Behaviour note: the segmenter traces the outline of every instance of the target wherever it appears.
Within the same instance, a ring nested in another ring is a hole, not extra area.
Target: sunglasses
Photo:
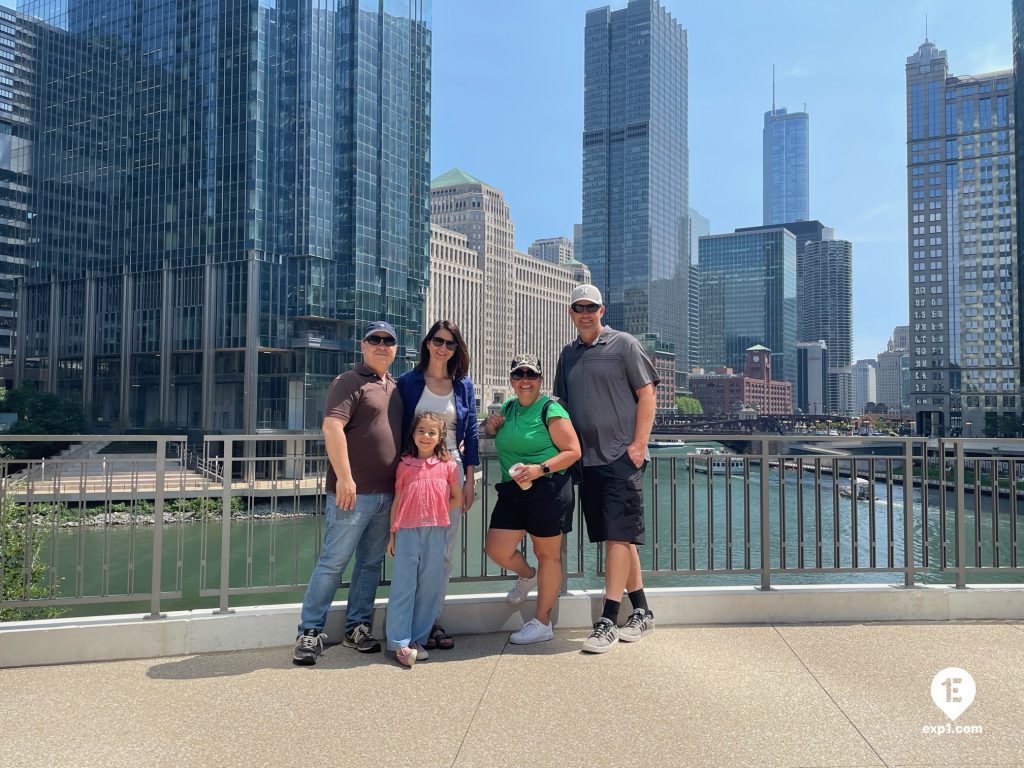
[[[570,307],[573,313],[579,314],[588,313],[596,313],[600,309],[600,305],[591,303],[586,304],[574,303]]]
[[[452,340],[448,340],[435,336],[430,339],[431,344],[437,348],[444,347],[451,351],[456,350],[458,345],[456,341]]]
[[[509,377],[513,380],[519,380],[526,379],[533,380],[541,378],[541,374],[535,371],[526,369],[518,369],[511,372]]]
[[[365,338],[363,341],[373,346],[377,346],[381,344],[387,347],[394,347],[397,343],[396,339],[390,336],[373,335]]]

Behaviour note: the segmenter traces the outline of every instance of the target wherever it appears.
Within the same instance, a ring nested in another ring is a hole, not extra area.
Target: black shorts
[[[573,486],[568,473],[560,474],[556,473],[533,481],[531,489],[524,491],[513,481],[497,483],[498,498],[491,515],[490,528],[509,530],[524,530],[531,535],[539,537],[550,537],[571,531],[575,502]]]
[[[583,467],[580,490],[581,502],[590,542],[621,541],[637,544],[644,544],[644,531],[643,477],[648,462],[638,469],[625,452],[621,457],[610,464]]]

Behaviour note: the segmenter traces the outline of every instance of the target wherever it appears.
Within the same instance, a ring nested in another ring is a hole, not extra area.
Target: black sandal
[[[435,624],[432,628],[426,644],[425,648],[429,650],[437,649],[442,650],[450,650],[454,648],[454,640],[453,636],[449,634],[439,625]]]

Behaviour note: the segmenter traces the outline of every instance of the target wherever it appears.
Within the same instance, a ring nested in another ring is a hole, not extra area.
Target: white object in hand
[[[529,490],[532,486],[532,480],[527,479],[525,482],[521,482],[515,478],[517,474],[525,465],[522,463],[515,463],[509,469],[509,473],[513,480],[515,480],[522,490]]]

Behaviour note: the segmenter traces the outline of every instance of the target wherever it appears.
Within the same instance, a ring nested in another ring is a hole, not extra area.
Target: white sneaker
[[[530,592],[536,589],[537,583],[537,572],[534,576],[530,578],[519,577],[514,585],[507,595],[507,601],[513,605],[519,605],[525,600]]]
[[[535,618],[525,624],[521,629],[510,636],[510,642],[513,644],[531,644],[541,642],[553,640],[553,630],[551,624],[544,624]]]

